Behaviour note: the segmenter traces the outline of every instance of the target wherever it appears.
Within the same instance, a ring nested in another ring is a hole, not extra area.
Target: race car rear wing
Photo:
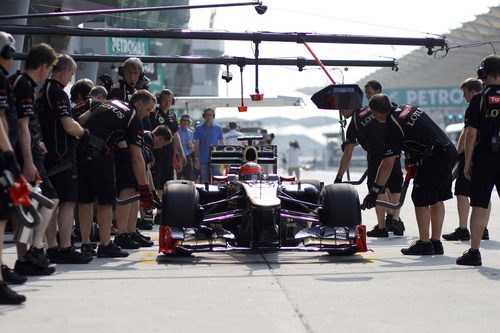
[[[212,145],[210,148],[210,165],[219,165],[223,164],[239,166],[248,161],[252,161],[264,166],[269,164],[272,168],[269,173],[277,173],[277,163],[278,159],[277,152],[277,145],[250,146],[228,145]],[[248,156],[253,156],[252,160],[249,160]]]

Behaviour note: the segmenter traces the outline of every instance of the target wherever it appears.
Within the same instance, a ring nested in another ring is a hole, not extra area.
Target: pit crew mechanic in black
[[[497,192],[500,193],[500,75],[500,56],[495,55],[485,57],[478,70],[478,77],[483,80],[485,87],[482,94],[475,95],[470,102],[470,109],[476,111],[471,113],[465,144],[465,162],[464,173],[466,178],[471,180],[471,204],[472,208],[471,219],[471,248],[457,259],[457,264],[479,266],[483,264],[479,250],[482,236],[488,220],[488,212],[493,186],[496,186]]]
[[[470,181],[465,178],[464,170],[465,164],[465,139],[467,134],[471,112],[475,112],[480,110],[473,110],[468,106],[464,115],[464,126],[460,134],[457,145],[457,150],[458,156],[454,171],[456,174],[456,180],[454,188],[454,194],[457,200],[457,208],[459,220],[459,225],[453,232],[446,234],[441,235],[446,241],[469,240],[470,238],[470,233],[468,227],[468,219],[470,208]],[[474,95],[481,92],[483,88],[481,80],[474,78],[468,78],[462,83],[461,88],[465,101],[469,103]],[[489,239],[489,234],[486,228],[481,239],[485,240]]]
[[[162,192],[164,184],[168,181],[174,179],[174,168],[173,164],[174,152],[174,145],[180,157],[180,162],[183,167],[186,163],[186,159],[180,138],[178,132],[179,127],[175,113],[170,110],[173,102],[173,93],[169,89],[165,89],[160,92],[159,99],[159,105],[154,112],[150,113],[150,118],[151,124],[154,128],[160,125],[164,125],[169,128],[173,136],[173,142],[162,148],[158,149],[153,149],[153,153],[155,158],[155,164],[151,170],[153,176],[154,184],[160,198],[162,198]]]
[[[376,121],[368,105],[360,110],[340,110],[341,114],[347,119],[353,117],[348,127],[343,152],[335,182],[339,184],[351,160],[355,145],[359,143],[367,153],[368,169],[368,177],[367,184],[369,191],[373,184],[379,164],[383,157],[384,153],[384,148],[385,124]],[[390,210],[379,206],[375,207],[378,223],[372,230],[367,232],[368,237],[388,237],[388,231],[393,231],[395,235],[403,235],[405,229],[403,223],[399,217],[399,210]],[[392,171],[387,184],[387,189],[386,193],[381,194],[380,199],[385,201],[398,202],[402,186],[402,174],[399,156],[394,164]],[[381,92],[382,86],[378,81],[372,80],[365,85],[365,93],[368,100],[374,95]],[[387,227],[385,215],[387,210]]]
[[[445,212],[443,201],[452,198],[451,187],[452,177],[451,173],[457,156],[456,149],[444,132],[431,119],[423,110],[418,107],[410,105],[404,105],[394,109],[388,97],[383,94],[376,94],[370,100],[369,105],[375,118],[382,123],[387,123],[384,158],[379,167],[375,181],[372,188],[362,204],[366,208],[372,208],[375,204],[378,193],[382,192],[391,172],[393,164],[403,150],[406,154],[406,162],[411,164],[418,163],[417,173],[413,183],[412,198],[415,208],[416,218],[419,230],[419,240],[414,242],[410,247],[401,250],[404,255],[422,255],[443,254],[444,252],[440,239]],[[429,236],[429,227],[432,221],[432,234]]]
[[[42,83],[48,76],[57,58],[55,51],[48,44],[38,44],[29,51],[25,62],[23,72],[10,77],[18,120],[19,139],[16,151],[23,169],[23,175],[28,182],[33,182],[39,177],[42,181],[41,185],[42,193],[54,202],[54,206],[58,206],[57,193],[50,181],[44,166],[44,160],[43,155],[46,151],[45,146],[42,142],[40,125],[35,103],[35,88],[38,83]],[[21,243],[17,243],[18,257],[15,266],[15,271],[24,275],[50,275],[56,270],[49,266],[43,247],[43,240],[45,236],[45,231],[51,219],[54,210],[42,206],[39,210],[43,221],[34,229],[32,245],[28,252],[26,245]]]
[[[111,100],[115,99],[127,102],[129,102],[131,96],[136,90],[135,86],[140,79],[141,75],[144,75],[144,67],[142,62],[140,59],[133,57],[129,58],[123,63],[122,78],[117,84],[113,85],[108,94],[107,99]],[[146,130],[151,130],[151,125],[148,118],[143,119],[143,128]]]
[[[17,129],[17,117],[12,114],[13,108],[12,99],[10,98],[11,92],[10,84],[7,77],[8,73],[7,70],[11,68],[15,51],[15,40],[11,35],[4,32],[0,32],[0,131],[0,178],[6,169],[11,172],[15,182],[19,184],[23,183],[21,171],[14,153],[9,137],[9,126],[13,126]],[[26,297],[18,294],[7,286],[7,283],[12,283],[21,284],[25,282],[26,278],[16,274],[15,279],[13,278],[14,272],[2,262],[2,252],[4,240],[4,233],[7,222],[11,217],[11,209],[9,206],[9,198],[5,193],[7,184],[0,184],[0,285],[0,304],[22,304],[26,299]]]
[[[97,257],[124,257],[129,254],[123,251],[117,246],[110,242],[110,236],[112,216],[112,204],[116,197],[116,189],[113,156],[113,152],[120,141],[126,140],[130,150],[133,171],[139,186],[139,192],[141,196],[141,206],[146,209],[150,208],[152,203],[150,190],[146,178],[145,165],[141,150],[143,138],[142,119],[150,114],[156,103],[156,97],[146,90],[139,90],[132,95],[129,104],[116,100],[104,102],[94,110],[86,125],[91,134],[88,143],[80,143],[77,151],[78,169],[78,192],[80,225],[82,236],[82,242],[88,248],[94,197],[98,199],[97,217],[99,225],[100,244],[97,253]]]
[[[59,200],[59,207],[57,213],[57,218],[53,218],[46,231],[47,242],[49,248],[47,252],[51,263],[86,264],[93,258],[81,254],[71,246],[71,239],[74,211],[77,199],[77,191],[76,152],[77,138],[81,137],[85,140],[84,136],[89,134],[71,117],[70,102],[64,88],[71,80],[76,70],[76,63],[69,55],[60,54],[52,70],[51,77],[47,80],[42,88],[42,95],[37,101],[42,132],[47,149],[45,157],[45,166],[48,171],[49,177],[58,194]],[[59,239],[57,239],[57,226],[59,226]]]

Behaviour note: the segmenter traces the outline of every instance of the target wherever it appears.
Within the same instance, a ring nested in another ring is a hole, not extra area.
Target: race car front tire
[[[361,212],[358,194],[355,188],[349,184],[331,184],[326,186],[321,190],[320,201],[323,208],[320,216],[320,220],[323,225],[331,227],[350,227],[354,228],[361,223]]]
[[[193,183],[181,183],[174,181],[167,183],[164,189],[162,201],[163,205],[161,213],[161,225],[184,228],[193,228],[198,227],[200,218],[199,199],[199,195]]]

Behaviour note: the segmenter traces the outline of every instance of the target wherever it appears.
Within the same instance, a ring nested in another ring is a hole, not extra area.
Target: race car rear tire
[[[349,184],[331,184],[326,186],[321,190],[320,200],[323,210],[320,219],[323,225],[331,227],[355,227],[361,223],[361,212],[358,194],[355,188]]]
[[[188,183],[168,182],[164,188],[163,196],[162,198],[163,206],[161,212],[161,225],[184,228],[191,228],[198,227],[200,210],[199,209],[199,195],[194,184]]]

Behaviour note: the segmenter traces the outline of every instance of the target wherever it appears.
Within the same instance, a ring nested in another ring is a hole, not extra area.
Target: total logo
[[[500,95],[496,95],[492,96],[488,96],[488,100],[489,104],[500,104]]]

